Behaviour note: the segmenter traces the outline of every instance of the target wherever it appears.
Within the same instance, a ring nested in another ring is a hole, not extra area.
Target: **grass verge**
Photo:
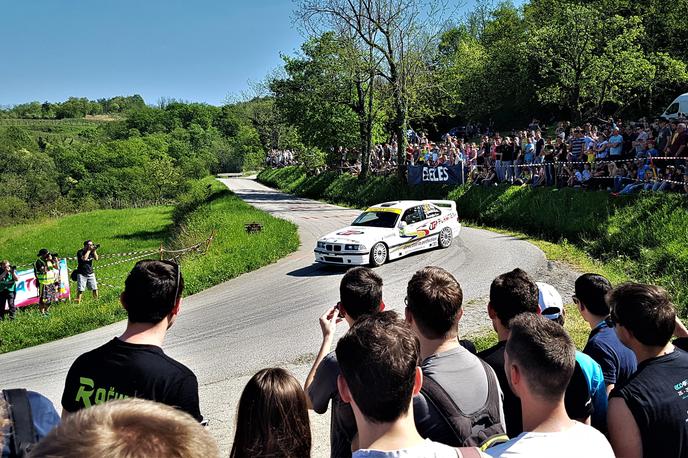
[[[5,235],[0,243],[0,254],[14,263],[23,264],[32,262],[38,250],[44,246],[64,256],[73,256],[83,241],[89,238],[102,245],[101,254],[149,250],[156,250],[161,242],[170,247],[188,246],[207,238],[214,228],[216,235],[208,251],[203,255],[192,255],[181,260],[186,284],[185,295],[192,294],[224,281],[273,262],[298,248],[298,236],[294,224],[273,217],[246,204],[219,182],[209,177],[195,183],[187,194],[181,197],[178,207],[155,207],[121,210],[101,210],[2,229]],[[55,340],[107,325],[126,317],[118,301],[125,276],[136,260],[98,269],[113,260],[104,260],[95,263],[102,298],[95,302],[88,294],[80,306],[73,302],[61,303],[51,309],[49,318],[41,317],[34,305],[20,312],[15,321],[0,322],[0,353],[7,352]],[[245,234],[244,223],[259,222],[264,226],[260,233],[251,235]]]

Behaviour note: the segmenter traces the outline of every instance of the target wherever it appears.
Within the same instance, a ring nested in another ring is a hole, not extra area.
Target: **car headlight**
[[[317,244],[317,248],[323,248],[324,250],[325,246],[325,242],[322,242],[318,241]]]
[[[368,249],[364,246],[366,245],[356,244],[346,244],[345,246],[345,250],[356,251],[362,251]]]

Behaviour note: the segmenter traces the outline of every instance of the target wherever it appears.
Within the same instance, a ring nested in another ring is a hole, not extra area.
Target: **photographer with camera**
[[[16,266],[12,266],[9,261],[5,260],[0,261],[0,321],[4,320],[6,314],[9,314],[9,319],[14,321],[16,310],[15,304],[16,288],[16,283],[18,282],[18,278],[16,274]]]
[[[83,248],[78,251],[76,255],[78,263],[77,271],[77,287],[78,291],[77,298],[77,303],[81,303],[83,293],[87,288],[93,291],[93,296],[96,300],[98,296],[97,282],[93,268],[93,260],[97,261],[99,257],[96,250],[101,246],[99,244],[95,244],[90,240],[86,240],[84,244]]]

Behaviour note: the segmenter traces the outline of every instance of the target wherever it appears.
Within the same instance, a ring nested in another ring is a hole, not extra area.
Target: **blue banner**
[[[428,167],[430,166],[415,166],[411,165],[407,166],[408,184],[412,185],[433,184],[440,184],[459,185],[464,183],[464,177],[463,168],[461,164],[458,165]]]

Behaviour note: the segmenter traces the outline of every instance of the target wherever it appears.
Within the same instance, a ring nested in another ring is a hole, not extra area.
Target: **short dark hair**
[[[638,341],[644,345],[657,347],[666,345],[670,340],[673,334],[675,326],[675,309],[665,289],[654,285],[631,283],[626,283],[614,289],[608,294],[607,299],[612,312],[612,319],[618,324],[629,330]]]
[[[125,288],[122,294],[130,322],[147,323],[157,324],[173,311],[177,300],[182,296],[184,281],[179,265],[171,261],[143,260],[138,261],[125,280]]]
[[[506,345],[506,351],[510,360],[518,366],[536,396],[550,400],[557,400],[563,397],[574,371],[575,363],[575,344],[562,326],[540,315],[526,313],[518,316],[511,320],[510,335]]]
[[[367,267],[356,267],[347,271],[343,277],[340,284],[340,303],[345,312],[355,320],[365,315],[371,314],[379,311],[382,300],[382,290],[383,282],[380,276],[371,269]]]
[[[609,315],[610,311],[609,307],[606,302],[606,295],[612,290],[612,286],[609,280],[600,275],[592,273],[586,273],[577,278],[575,282],[575,294],[578,300],[593,314],[599,316],[605,316]]]
[[[90,239],[85,241],[84,241],[83,245],[86,246],[91,242],[93,241]]]
[[[392,310],[367,316],[356,322],[351,328],[337,343],[336,354],[342,375],[348,386],[350,393],[363,414],[369,421],[377,423],[391,423],[408,411],[412,397],[416,371],[419,361],[419,343],[417,338],[408,326]]]
[[[510,321],[516,316],[524,312],[538,313],[539,309],[539,290],[536,284],[526,272],[519,267],[509,272],[500,275],[493,280],[490,289],[490,303],[492,308],[503,325],[510,328]]]
[[[408,308],[417,324],[419,330],[426,338],[435,339],[456,334],[457,328],[458,315],[462,307],[463,295],[461,287],[456,278],[447,271],[439,267],[429,266],[417,271],[410,280],[407,287]]]

